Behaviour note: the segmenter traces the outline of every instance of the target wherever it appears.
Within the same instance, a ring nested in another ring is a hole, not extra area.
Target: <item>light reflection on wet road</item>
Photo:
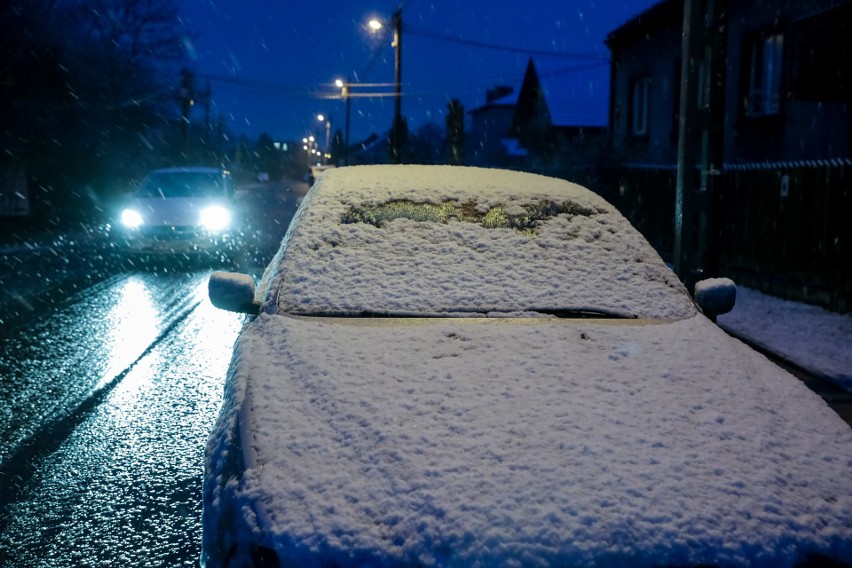
[[[3,379],[0,386],[0,462],[4,463],[21,444],[54,421],[70,415],[82,404],[115,381],[175,322],[203,300],[194,290],[201,275],[144,273],[114,276],[51,311],[46,311],[28,327],[4,328],[0,341],[0,369]]]
[[[0,566],[197,566],[200,543],[200,487],[204,445],[218,409],[226,369],[243,317],[214,309],[206,298],[207,270],[185,273],[137,273],[112,276],[30,325],[3,330],[0,341]]]

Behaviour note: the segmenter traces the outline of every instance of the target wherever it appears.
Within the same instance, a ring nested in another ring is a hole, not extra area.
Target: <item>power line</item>
[[[605,54],[568,52],[522,48],[515,46],[471,40],[409,26],[403,22],[403,31],[409,34],[470,47],[536,56],[560,58],[588,62],[586,64],[553,70],[539,74],[542,78],[583,71],[609,64],[609,57]],[[196,74],[197,77],[254,90],[268,91],[298,99],[344,99],[340,94],[324,92],[321,89],[279,84],[262,81],[232,77],[225,77],[207,74]],[[384,53],[384,45],[380,44],[375,50],[360,76],[367,76]],[[395,94],[382,92],[362,93],[349,92],[348,98],[379,98],[396,96]],[[354,73],[356,80],[350,84],[350,88],[367,87],[391,87],[394,83],[358,83],[359,73]],[[413,95],[420,98],[446,97],[446,94],[423,92],[415,94],[409,92],[407,98]],[[477,92],[480,88],[460,90],[467,92]],[[401,0],[400,8],[404,7],[408,0]]]
[[[501,44],[488,43],[474,40],[469,40],[436,32],[414,28],[408,25],[404,24],[403,31],[411,34],[451,43],[455,43],[468,46],[509,52],[551,57],[557,57],[569,59],[604,62],[608,61],[608,57],[602,54],[590,53],[576,53],[546,50],[542,50],[522,48]]]
[[[196,77],[219,83],[223,83],[255,91],[263,91],[275,94],[279,96],[284,95],[289,98],[302,100],[315,99],[344,100],[338,92],[324,92],[320,89],[272,83],[263,81],[219,76],[210,74],[198,73]],[[599,61],[586,64],[556,69],[540,73],[541,78],[549,77],[579,72],[600,67],[609,63],[605,61]],[[393,92],[372,92],[368,93],[350,92],[348,96],[352,98],[379,98],[396,96]],[[407,98],[446,98],[446,93],[435,93],[423,92],[413,93],[409,91],[403,95]],[[360,83],[354,82],[349,84],[351,89],[366,88],[383,88],[392,87],[394,83]],[[467,88],[458,88],[456,92],[467,92],[474,93],[480,90],[482,86],[471,86]],[[519,82],[523,74],[516,74],[512,73],[510,82]],[[484,83],[505,81],[505,75],[501,80],[494,79],[479,80]]]
[[[539,72],[539,77],[544,78],[580,72],[605,66],[607,66],[611,63],[608,61],[600,61],[592,63],[584,65],[580,65],[551,70],[546,72]]]
[[[298,98],[304,97],[310,95],[310,91],[302,86],[289,85],[285,85],[250,79],[243,79],[235,77],[225,77],[201,73],[197,73],[195,77],[206,79],[215,82],[228,84],[251,89],[271,91],[281,94],[286,94]]]

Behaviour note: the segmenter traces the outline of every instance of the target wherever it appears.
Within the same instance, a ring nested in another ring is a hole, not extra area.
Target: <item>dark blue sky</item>
[[[318,92],[338,93],[331,85],[336,77],[372,83],[393,82],[394,51],[389,38],[370,33],[365,25],[371,17],[389,18],[399,4],[397,0],[348,1],[344,0],[181,0],[182,16],[196,36],[188,46],[202,87],[209,76],[213,93],[213,117],[221,113],[233,133],[255,137],[264,132],[279,140],[295,140],[317,130],[316,113],[331,114],[334,130],[344,127],[345,107],[341,101],[319,98]],[[596,55],[604,62],[609,55],[603,41],[607,33],[653,4],[657,0],[529,0],[522,2],[515,0],[407,0],[403,7],[403,112],[412,130],[431,120],[444,128],[444,114],[449,98],[459,98],[468,111],[484,103],[485,91],[498,84],[519,84],[530,55],[543,65],[566,67],[587,65],[590,60],[572,55]],[[391,126],[393,98],[352,99],[351,139],[355,141],[373,132],[382,133]],[[515,48],[511,51],[482,47],[477,44]],[[552,51],[564,56],[546,56]]]

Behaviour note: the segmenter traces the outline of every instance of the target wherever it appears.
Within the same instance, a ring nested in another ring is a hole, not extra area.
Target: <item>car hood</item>
[[[233,406],[223,412],[239,422],[245,469],[237,494],[281,558],[296,565],[338,564],[471,566],[503,564],[509,558],[526,565],[784,564],[816,552],[852,559],[852,429],[797,380],[699,316],[674,322],[513,319],[320,319],[261,314],[240,339],[230,378]]]
[[[146,225],[198,226],[200,212],[206,207],[217,204],[227,206],[227,201],[223,198],[198,197],[184,198],[170,197],[172,198],[134,198],[131,205],[140,212],[145,220]]]

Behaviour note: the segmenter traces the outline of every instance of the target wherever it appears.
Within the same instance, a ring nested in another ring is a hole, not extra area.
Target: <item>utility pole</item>
[[[179,96],[181,107],[181,119],[180,123],[183,159],[186,163],[189,158],[189,140],[188,135],[191,109],[194,104],[195,90],[195,74],[190,70],[186,68],[181,70],[181,80],[179,92]]]
[[[350,122],[351,98],[351,78],[347,78],[346,83],[339,79],[334,82],[336,86],[341,89],[341,96],[345,101],[345,123],[344,146],[344,154],[343,159],[345,167],[349,165],[349,144]]]
[[[322,147],[321,157],[324,164],[328,164],[328,160],[327,156],[329,155],[330,149],[331,113],[327,116],[321,113],[317,115],[317,119],[320,123],[325,131],[325,141]],[[320,130],[317,130],[317,140],[321,140],[321,135]]]
[[[724,103],[726,66],[727,20],[727,0],[684,0],[684,8],[678,150],[678,162],[675,209],[674,269],[691,293],[696,282],[704,278],[716,276],[719,268],[717,214],[719,191],[722,180],[725,112]]]
[[[458,99],[452,99],[448,105],[448,110],[445,122],[446,123],[449,164],[453,165],[463,165],[464,135],[464,107]]]
[[[344,91],[345,101],[345,136],[344,149],[344,165],[349,166],[350,140],[350,125],[351,103],[351,98],[348,91],[349,87],[349,83],[347,83],[346,90]]]
[[[328,164],[328,155],[330,155],[331,128],[331,116],[329,116],[325,122],[325,126],[326,134],[325,138],[324,157],[324,163]]]
[[[210,81],[208,79],[206,86],[206,88],[203,94],[205,107],[205,140],[209,149],[211,140],[210,139],[211,127],[210,112],[212,93]]]
[[[402,32],[402,12],[400,7],[392,14],[393,36],[393,46],[395,49],[395,96],[394,115],[391,138],[391,156],[394,163],[401,163],[401,150],[404,127],[401,110],[402,92],[402,46],[401,42]]]

